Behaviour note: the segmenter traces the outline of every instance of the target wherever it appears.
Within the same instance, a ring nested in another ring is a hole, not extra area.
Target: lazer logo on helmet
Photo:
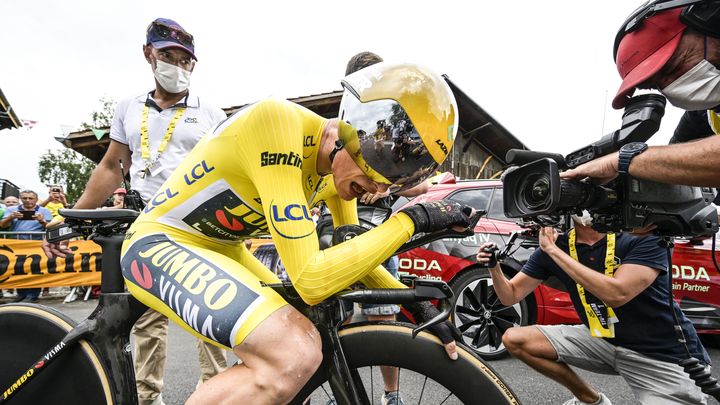
[[[448,154],[448,150],[446,146],[441,140],[437,139],[435,141],[440,147],[443,153],[446,155]]]
[[[267,234],[267,223],[263,214],[255,210],[232,191],[228,189],[200,204],[196,208],[183,218],[184,222],[205,235],[221,239],[236,240],[243,237]]]
[[[232,347],[231,331],[240,315],[260,296],[209,260],[174,242],[164,235],[155,234],[144,237],[132,245],[122,258],[123,275],[127,279],[162,301],[188,325],[199,333],[224,345]]]
[[[271,225],[274,231],[279,235],[287,239],[299,239],[309,236],[315,232],[314,225],[312,218],[305,204],[298,204],[278,205],[271,202]]]
[[[282,165],[293,166],[302,169],[302,156],[294,153],[295,152],[285,153],[271,153],[266,151],[261,153],[261,167],[273,165]]]

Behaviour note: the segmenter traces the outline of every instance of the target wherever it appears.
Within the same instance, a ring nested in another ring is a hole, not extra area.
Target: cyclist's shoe
[[[384,405],[404,405],[404,402],[399,392],[395,391],[396,392],[391,392],[383,395],[381,399],[381,404]]]
[[[596,402],[592,403],[592,405],[612,405],[611,401],[602,393],[599,393],[600,399]],[[583,402],[574,397],[566,402],[562,405],[585,405],[590,403]]]

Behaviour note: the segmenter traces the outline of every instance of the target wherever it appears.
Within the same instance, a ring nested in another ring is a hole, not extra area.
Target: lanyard
[[[143,178],[150,173],[150,169],[156,164],[169,142],[174,132],[175,127],[179,119],[184,113],[186,109],[184,106],[177,109],[166,130],[162,141],[157,150],[155,158],[151,160],[150,153],[148,130],[148,124],[149,108],[147,104],[146,104],[143,109],[140,131],[141,137],[141,154],[142,158],[145,163],[145,168],[140,173],[140,177]]]
[[[618,321],[613,309],[595,297],[588,293],[593,299],[588,299],[583,286],[577,283],[576,284],[579,296],[587,317],[591,336],[598,337],[612,338],[615,336],[614,329],[614,323]],[[605,275],[609,277],[613,277],[615,268],[615,263],[614,259],[615,255],[616,236],[613,232],[606,235],[607,245],[605,259]],[[576,239],[575,228],[570,230],[568,237],[569,251],[571,256],[574,260],[579,262],[575,243]]]
[[[720,134],[720,116],[713,110],[708,110],[707,113],[708,117],[708,121],[711,127],[711,128],[715,134]]]

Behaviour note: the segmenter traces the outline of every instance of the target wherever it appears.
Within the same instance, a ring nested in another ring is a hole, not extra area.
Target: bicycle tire
[[[67,348],[52,363],[6,402],[11,405],[26,404],[115,404],[107,372],[96,349],[89,341],[81,340],[76,344]],[[76,324],[72,319],[54,309],[34,304],[9,304],[0,306],[0,358],[3,364],[0,368],[0,390],[12,389],[12,385],[17,382],[19,377],[59,343]],[[4,392],[0,392],[0,398],[4,398]]]
[[[459,359],[455,361],[449,359],[439,339],[430,333],[423,332],[412,338],[412,325],[394,322],[366,323],[351,324],[342,328],[339,332],[343,350],[351,369],[382,365],[399,367],[430,378],[448,390],[464,404],[480,405],[485,404],[499,405],[506,404],[520,404],[519,400],[505,382],[474,351],[462,344],[458,344]],[[328,380],[323,370],[319,370],[290,404],[303,404],[308,396]]]

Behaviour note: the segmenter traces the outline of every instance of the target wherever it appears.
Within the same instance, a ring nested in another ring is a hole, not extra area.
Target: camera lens
[[[521,189],[521,199],[526,206],[530,209],[535,210],[542,207],[546,204],[550,194],[550,180],[546,174],[534,174],[527,177]]]

